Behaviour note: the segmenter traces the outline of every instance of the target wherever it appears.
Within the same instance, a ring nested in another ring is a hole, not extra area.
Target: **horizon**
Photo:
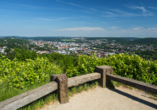
[[[26,37],[30,38],[34,38],[37,37],[35,38],[40,37],[50,38],[48,37],[53,38],[53,37],[56,38],[60,38],[58,37],[63,38],[142,38],[140,39],[145,38],[157,38],[157,37],[112,37],[114,36],[110,37],[98,37],[100,36],[94,37],[89,37],[91,36],[87,37],[83,36],[85,37],[78,37],[80,36],[75,37],[69,36],[30,36],[32,37],[24,36],[0,36],[0,38],[5,38],[9,37],[18,38],[28,38]]]
[[[100,0],[53,0],[29,0],[25,1],[17,0],[11,1],[13,0],[0,0],[0,12],[1,16],[0,21],[0,37],[5,36],[38,37],[95,37],[99,36],[100,37],[126,37],[149,38],[157,38],[157,0],[119,0],[121,1],[113,0],[108,1]]]

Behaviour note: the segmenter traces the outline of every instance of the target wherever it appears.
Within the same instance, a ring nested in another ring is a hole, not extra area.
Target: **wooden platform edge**
[[[149,84],[139,81],[132,79],[131,79],[124,77],[119,76],[111,74],[107,74],[107,79],[108,79],[122,83],[136,88],[139,89],[149,92],[155,94],[157,94],[157,86],[156,86]]]

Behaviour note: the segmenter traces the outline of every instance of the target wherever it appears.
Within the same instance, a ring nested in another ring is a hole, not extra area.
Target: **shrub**
[[[16,58],[12,61],[7,58],[1,59],[0,60],[0,86],[4,85],[7,86],[15,88],[20,89],[31,86],[32,85],[35,83],[44,83],[44,79],[45,81],[52,73],[56,73],[57,74],[62,72],[62,70],[58,67],[60,66],[55,65],[52,63],[46,58],[39,58],[39,57],[34,60],[28,59],[25,60],[27,61],[18,61]]]
[[[84,56],[80,55],[78,59],[78,65],[75,67],[68,68],[66,71],[67,72],[67,76],[70,77],[77,76],[85,74],[92,73],[94,72],[95,66],[99,66],[106,65],[112,66],[114,70],[114,74],[126,77],[137,80],[152,84],[157,85],[157,61],[148,61],[143,59],[139,56],[138,55],[134,56],[135,55],[121,54],[116,54],[114,55],[109,56],[106,58],[98,58],[95,56]]]

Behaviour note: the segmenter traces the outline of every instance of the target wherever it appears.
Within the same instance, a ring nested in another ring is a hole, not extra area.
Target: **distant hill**
[[[50,41],[58,41],[62,38],[71,38],[71,37],[57,36],[43,37],[45,36],[41,37],[27,37],[13,36],[0,36],[0,38],[8,37],[12,37],[21,39],[30,40],[28,39],[37,40]]]
[[[131,44],[129,45],[134,44],[141,44],[139,45],[146,44],[150,44],[157,45],[157,38],[148,38],[132,37],[81,37],[84,38],[87,40],[91,40],[102,39],[106,39],[110,42],[120,43],[120,44],[124,45]],[[44,37],[27,37],[11,36],[0,36],[0,38],[9,37],[13,37],[21,39],[29,40],[30,39],[35,40],[50,41],[55,41],[57,42],[64,41],[64,39],[69,39],[73,37],[56,36]]]
[[[137,39],[129,43],[134,44],[150,44],[157,45],[157,38],[144,38],[140,39]]]
[[[129,45],[134,44],[140,44],[141,45],[146,44],[150,44],[157,45],[157,38],[141,38],[127,37],[117,37],[119,38],[115,37],[111,37],[113,38],[105,38],[109,40],[107,41],[113,41],[114,39],[116,43],[119,43],[124,45],[131,44]]]
[[[71,38],[69,37],[64,37],[60,36],[54,37],[20,37],[16,36],[16,38],[19,38],[27,40],[31,39],[32,40],[36,40],[49,41],[58,41],[58,42],[62,40],[60,39],[67,38]]]
[[[140,39],[142,38],[136,37],[121,37],[119,38],[127,39],[132,41],[135,40]]]

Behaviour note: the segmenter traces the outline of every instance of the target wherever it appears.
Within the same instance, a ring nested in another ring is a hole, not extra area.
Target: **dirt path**
[[[82,91],[84,92],[75,95],[69,99],[69,103],[65,104],[60,104],[59,102],[53,103],[55,104],[48,105],[42,108],[42,110],[157,110],[157,100],[155,100],[142,96],[143,95],[139,92],[125,88],[119,87],[115,89],[110,89],[106,88],[96,87],[95,89],[87,91]]]

